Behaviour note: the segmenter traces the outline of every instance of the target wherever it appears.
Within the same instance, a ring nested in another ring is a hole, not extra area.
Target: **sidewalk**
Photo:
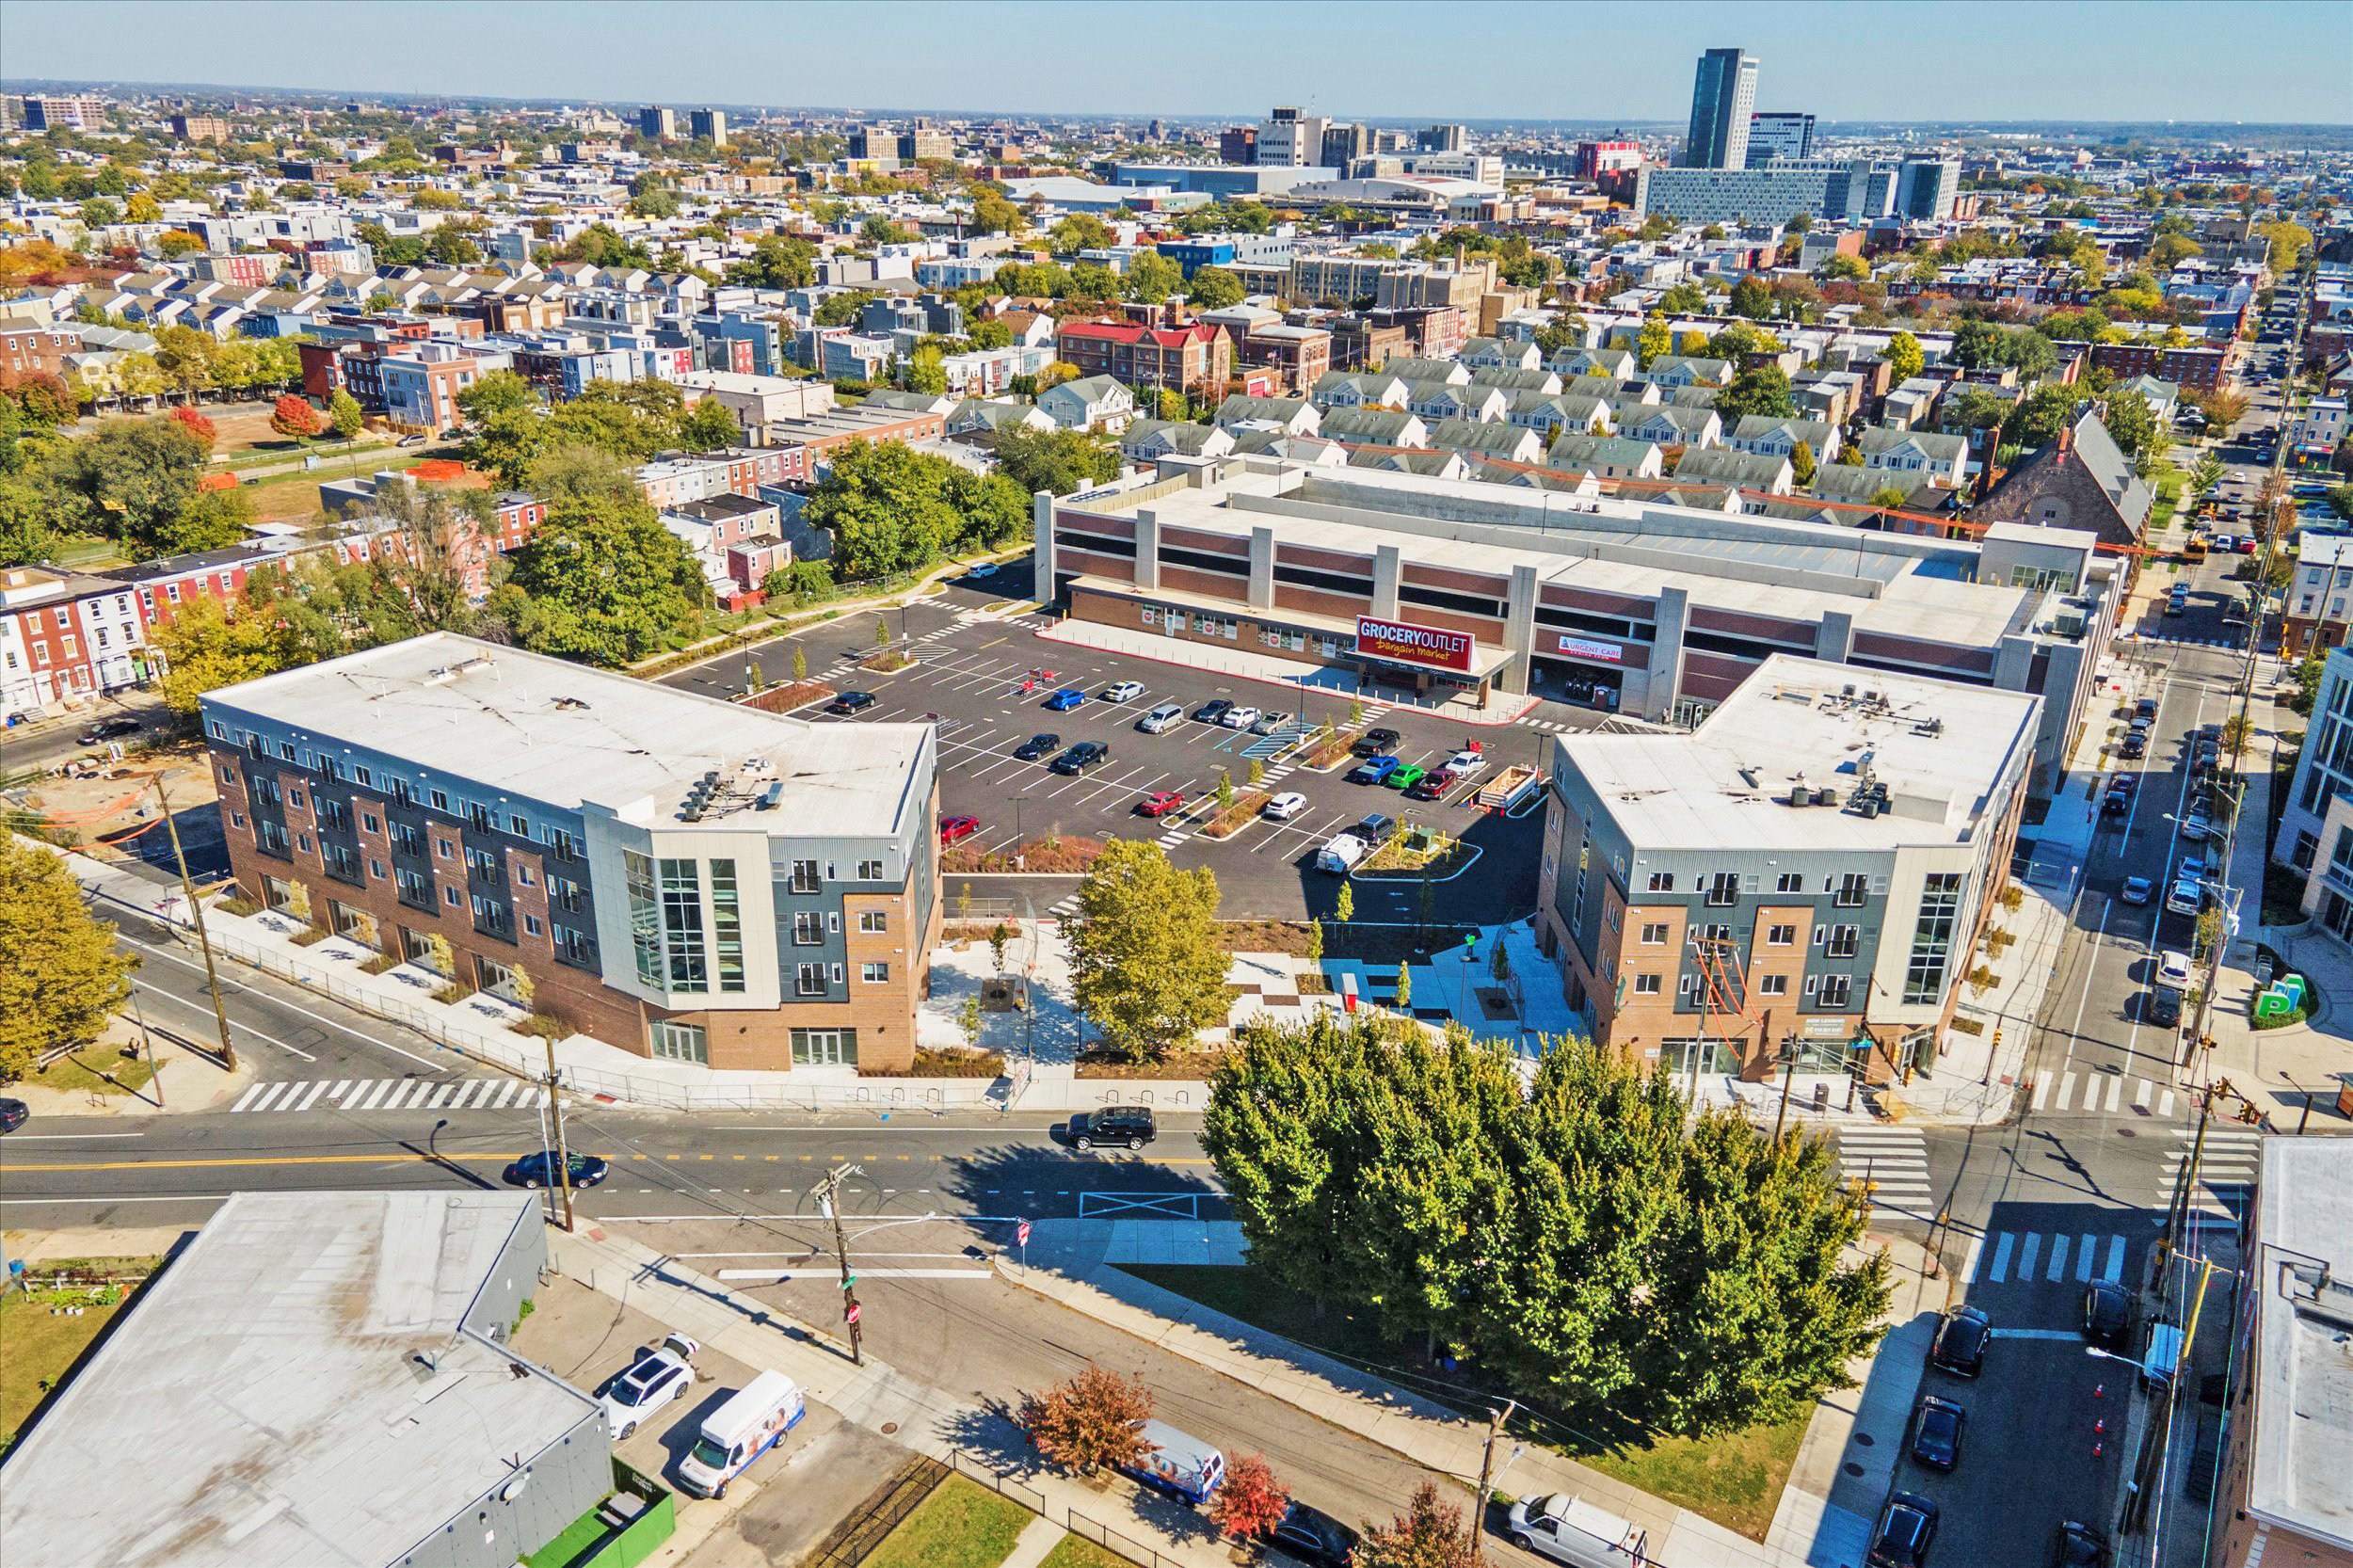
[[[1132,630],[1064,618],[1034,635],[1045,641],[1060,642],[1183,667],[1209,670],[1263,683],[1292,687],[1300,692],[1304,705],[1311,697],[1338,702],[1343,712],[1349,701],[1361,701],[1369,709],[1413,709],[1468,725],[1491,728],[1510,725],[1538,706],[1540,697],[1494,690],[1484,710],[1466,697],[1452,696],[1437,700],[1416,696],[1393,686],[1359,689],[1353,672],[1238,648],[1223,648]],[[1313,719],[1323,715],[1311,710],[1306,716]]]
[[[1104,1528],[1141,1541],[1166,1562],[1189,1568],[1229,1568],[1229,1560],[1200,1514],[1118,1480],[1105,1491],[1035,1464],[1025,1438],[1004,1414],[908,1378],[871,1354],[862,1368],[850,1362],[846,1345],[630,1240],[591,1225],[576,1233],[550,1231],[551,1264],[556,1271],[754,1368],[775,1369],[792,1379],[809,1401],[828,1407],[840,1416],[1004,1491],[1059,1528],[1100,1536]],[[682,1496],[679,1500],[680,1538],[700,1540],[721,1505]]]
[[[1890,1330],[1878,1356],[1852,1368],[1862,1386],[1826,1397],[1807,1432],[1768,1541],[1760,1544],[1545,1448],[1521,1447],[1493,1478],[1497,1491],[1518,1497],[1567,1492],[1631,1521],[1649,1533],[1649,1558],[1661,1568],[1847,1568],[1860,1564],[1865,1536],[1891,1480],[1945,1282],[1922,1276],[1922,1249],[1900,1239],[1873,1237],[1870,1245],[1888,1249],[1897,1268]],[[1000,1255],[996,1266],[1007,1280],[1365,1437],[1433,1469],[1472,1483],[1481,1469],[1485,1428],[1395,1384],[1212,1310],[1107,1265],[1108,1224],[1075,1221],[1060,1225],[1045,1249],[1034,1239],[1028,1268]]]

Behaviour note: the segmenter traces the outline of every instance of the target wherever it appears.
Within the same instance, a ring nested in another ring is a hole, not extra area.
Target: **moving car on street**
[[[543,1149],[526,1155],[505,1166],[502,1178],[509,1185],[536,1190],[555,1185],[555,1157]],[[602,1183],[609,1174],[609,1162],[599,1157],[575,1152],[570,1154],[568,1160],[568,1185],[574,1188],[592,1188]]]
[[[2082,1304],[2082,1322],[2084,1336],[2089,1344],[2121,1352],[2132,1336],[2135,1317],[2134,1299],[2122,1285],[2101,1279],[2087,1286]]]
[[[1151,1108],[1140,1105],[1113,1105],[1077,1115],[1068,1126],[1071,1147],[1083,1153],[1100,1145],[1140,1150],[1157,1137],[1157,1120]]]
[[[2120,900],[2128,905],[2144,905],[2150,903],[2153,895],[2154,885],[2151,878],[2135,875],[2126,877],[2120,892]]]

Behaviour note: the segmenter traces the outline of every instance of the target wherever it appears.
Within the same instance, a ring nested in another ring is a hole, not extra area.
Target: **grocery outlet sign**
[[[1356,643],[1359,653],[1390,661],[1468,673],[1473,664],[1474,640],[1469,634],[1415,624],[1359,616],[1356,622]]]

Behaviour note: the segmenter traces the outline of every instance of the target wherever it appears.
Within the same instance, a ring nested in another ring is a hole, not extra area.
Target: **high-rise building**
[[[1253,126],[1229,126],[1219,133],[1219,152],[1221,163],[1250,166],[1256,162],[1257,129]]]
[[[1951,159],[1907,159],[1902,165],[1895,199],[1895,209],[1907,218],[1925,220],[1951,219],[1960,187],[1961,163]]]
[[[1745,168],[1757,76],[1757,61],[1737,47],[1706,50],[1699,59],[1686,147],[1681,167],[1737,170]]]
[[[1355,159],[1371,155],[1372,140],[1370,130],[1362,123],[1335,123],[1329,126],[1323,135],[1320,156],[1312,161],[1340,171],[1344,175]]]
[[[1468,127],[1461,124],[1435,124],[1417,132],[1415,139],[1415,151],[1433,152],[1459,152],[1466,150],[1469,138]]]
[[[1813,155],[1815,134],[1815,116],[1803,112],[1757,113],[1751,117],[1746,160],[1751,167],[1772,158],[1800,159]]]
[[[641,109],[638,119],[639,134],[647,139],[667,140],[676,139],[678,135],[676,111],[666,107],[648,106]]]
[[[901,162],[909,163],[928,160],[950,161],[955,156],[953,136],[946,131],[931,126],[926,120],[918,119],[897,136],[897,155]]]
[[[40,132],[52,129],[91,130],[103,128],[106,114],[105,101],[94,95],[51,96],[27,94],[22,101],[24,127],[28,131]]]
[[[197,115],[176,114],[170,117],[171,131],[177,139],[191,142],[209,141],[218,143],[227,141],[232,134],[232,125],[225,118]]]
[[[1632,139],[1620,137],[1615,139],[1578,142],[1574,150],[1575,172],[1578,178],[1591,181],[1611,174],[1630,171],[1641,166],[1641,145]]]
[[[1260,166],[1310,166],[1321,156],[1323,137],[1330,122],[1325,117],[1306,115],[1293,106],[1277,106],[1258,127],[1254,162]]]
[[[712,108],[699,108],[690,113],[690,136],[695,140],[707,141],[716,149],[728,146],[728,127],[726,112]]]

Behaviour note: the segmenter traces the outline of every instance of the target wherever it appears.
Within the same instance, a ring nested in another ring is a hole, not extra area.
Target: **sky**
[[[2152,120],[2343,123],[2353,121],[2353,0],[2181,0],[2156,5],[2089,0],[1912,0],[1908,3],[1596,5],[1459,0],[1445,4],[1220,3],[865,0],[814,4],[389,0],[286,4],[269,0],[0,0],[0,71],[8,77],[192,83],[344,92],[798,106],[1259,118],[1277,102],[1348,120],[1559,119],[1678,122],[1688,116],[1695,56],[1705,47],[1741,45],[1760,59],[1758,110],[1804,110],[1831,120]]]

